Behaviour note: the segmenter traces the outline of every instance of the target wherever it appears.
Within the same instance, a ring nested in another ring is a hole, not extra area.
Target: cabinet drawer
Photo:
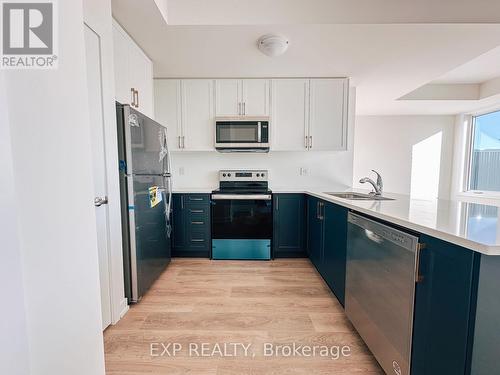
[[[183,196],[185,201],[186,206],[190,206],[192,204],[203,204],[201,203],[208,204],[209,202],[209,195],[207,194],[187,194]]]

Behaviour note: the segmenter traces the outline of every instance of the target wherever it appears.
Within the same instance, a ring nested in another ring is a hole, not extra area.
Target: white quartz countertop
[[[289,188],[271,187],[274,193],[304,193],[343,206],[347,208],[397,225],[418,232],[459,245],[486,255],[500,255],[500,207],[463,201],[438,199],[434,200],[415,199],[407,195],[384,193],[385,197],[395,199],[384,201],[363,201],[349,200],[335,197],[324,192],[336,192],[355,191],[367,194],[367,190],[362,190],[339,188]],[[174,189],[174,193],[210,193],[213,188],[197,188],[195,189]]]

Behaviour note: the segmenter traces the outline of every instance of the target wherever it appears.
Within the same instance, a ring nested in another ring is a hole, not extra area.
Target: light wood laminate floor
[[[104,332],[107,375],[148,374],[152,375],[189,374],[211,375],[248,374],[268,375],[295,374],[383,375],[382,371],[347,319],[340,305],[309,261],[305,259],[292,259],[269,261],[212,261],[205,259],[182,259],[176,258],[139,304],[133,306],[121,321]],[[293,343],[303,347],[333,347],[333,355],[321,356],[289,355],[285,348],[279,356],[264,356],[265,345],[292,347]],[[159,355],[167,345],[177,343],[182,349],[175,356]],[[215,352],[215,356],[202,357],[202,343],[206,343],[207,354],[213,352],[216,344],[222,349],[226,342],[226,353]],[[334,360],[336,348],[350,347],[350,354]],[[233,343],[248,345],[247,357],[240,345],[235,355]]]

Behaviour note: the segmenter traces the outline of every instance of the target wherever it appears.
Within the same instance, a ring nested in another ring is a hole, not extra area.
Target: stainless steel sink
[[[381,196],[379,196],[368,194],[359,193],[351,192],[340,192],[336,193],[326,192],[325,194],[331,195],[335,197],[344,199],[353,200],[365,200],[369,201],[370,200],[379,201],[394,200],[394,199]]]

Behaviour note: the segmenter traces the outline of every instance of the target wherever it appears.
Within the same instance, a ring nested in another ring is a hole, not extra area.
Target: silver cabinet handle
[[[185,149],[185,136],[182,136],[182,148]]]
[[[204,225],[204,222],[202,221],[192,221],[191,224],[196,225]]]
[[[313,147],[313,137],[311,136],[309,136],[309,148],[312,149]]]
[[[205,240],[203,239],[191,239],[192,242],[205,242]]]
[[[99,207],[104,204],[108,204],[108,200],[107,196],[103,196],[105,197],[95,197],[94,201],[94,205],[97,207]]]
[[[305,140],[304,145],[307,150],[309,147],[308,136],[305,136]]]
[[[131,88],[131,106],[135,107],[135,89],[133,88]]]
[[[178,148],[181,149],[182,148],[181,143],[181,136],[178,136]]]
[[[246,102],[243,102],[243,115],[246,115]]]
[[[191,209],[190,212],[193,213],[204,213],[204,210]]]
[[[181,196],[181,208],[183,211],[184,207],[184,196]]]
[[[137,90],[135,90],[135,95],[136,99],[135,104],[136,102],[136,108],[139,108],[139,91]]]
[[[276,197],[276,211],[279,211],[279,197]]]
[[[242,115],[241,104],[242,103],[238,103],[238,115]]]
[[[200,197],[189,197],[188,199],[191,201],[201,201],[204,199]]]

